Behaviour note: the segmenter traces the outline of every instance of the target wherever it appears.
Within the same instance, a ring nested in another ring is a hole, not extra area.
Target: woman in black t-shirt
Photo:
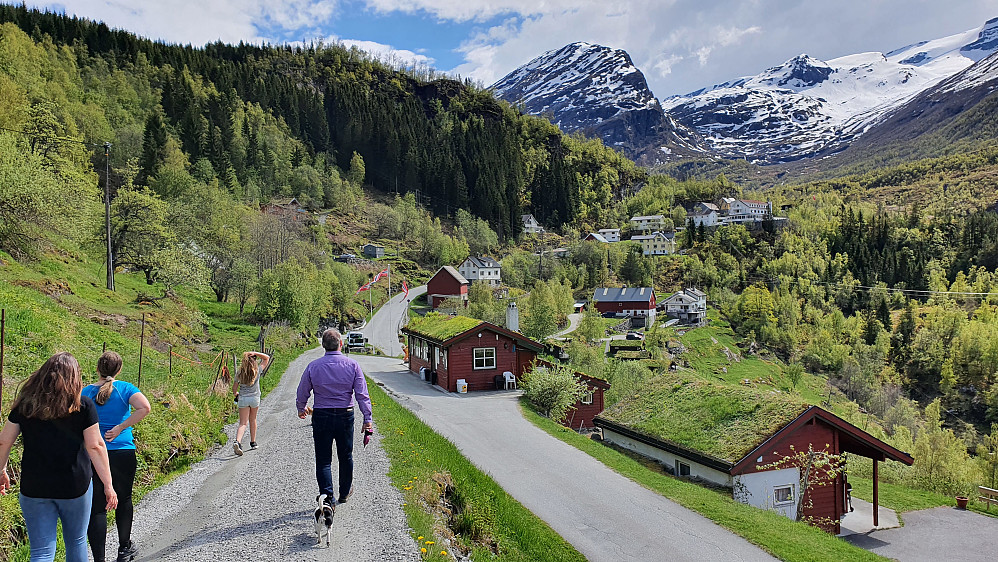
[[[108,511],[117,507],[117,495],[113,488],[106,447],[99,430],[96,406],[90,398],[81,397],[82,381],[78,363],[73,355],[65,352],[55,354],[25,380],[14,402],[7,422],[0,433],[0,494],[12,489],[6,469],[11,449],[19,434],[24,436],[19,500],[29,539],[32,562],[55,560],[57,521],[62,521],[67,562],[84,562],[88,561],[86,536],[92,500],[92,463],[103,483]]]

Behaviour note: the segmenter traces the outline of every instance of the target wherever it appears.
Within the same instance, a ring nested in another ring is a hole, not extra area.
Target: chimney
[[[517,304],[511,301],[507,307],[506,316],[506,328],[517,333],[519,330],[519,317]]]

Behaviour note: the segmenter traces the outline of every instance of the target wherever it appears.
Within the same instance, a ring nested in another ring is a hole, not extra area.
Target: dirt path
[[[236,458],[229,443],[176,479],[146,496],[136,509],[133,539],[139,547],[139,560],[190,560],[219,562],[253,560],[338,561],[415,561],[421,558],[408,530],[400,493],[391,486],[386,474],[390,465],[376,434],[366,449],[358,443],[354,450],[355,474],[354,493],[349,502],[337,507],[330,549],[316,548],[311,516],[317,491],[314,473],[314,458],[309,420],[298,420],[294,405],[294,393],[304,367],[321,353],[319,349],[307,352],[295,360],[284,374],[280,383],[264,400],[259,411],[259,449]],[[112,559],[117,547],[116,532],[110,532],[107,551]],[[235,425],[226,428],[230,441],[235,433]],[[358,414],[356,435],[360,435],[361,418]]]

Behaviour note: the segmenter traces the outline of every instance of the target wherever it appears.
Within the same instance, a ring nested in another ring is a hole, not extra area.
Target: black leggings
[[[134,449],[108,450],[113,486],[118,496],[118,504],[115,514],[120,545],[127,545],[130,541],[133,516],[132,490],[137,466],[136,453]],[[87,534],[95,562],[105,562],[107,526],[106,501],[103,484],[94,468],[93,481],[93,505]]]

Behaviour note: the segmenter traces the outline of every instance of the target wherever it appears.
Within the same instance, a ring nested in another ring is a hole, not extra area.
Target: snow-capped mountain
[[[762,163],[789,161],[840,149],[920,94],[998,51],[998,17],[979,28],[936,40],[917,43],[886,53],[862,53],[824,61],[801,55],[762,73],[662,101],[664,110],[679,123],[695,130],[715,154],[726,157],[744,158]],[[968,75],[963,80],[973,82],[981,77]]]
[[[658,101],[648,87],[645,77],[634,65],[626,51],[582,42],[577,42],[543,54],[510,73],[491,87],[497,97],[523,107],[530,114],[547,116],[565,132],[581,131],[587,135],[601,138],[606,145],[622,149],[629,156],[637,158],[650,147],[662,153],[698,151],[694,143],[686,139],[696,135],[691,132],[677,132],[677,124],[667,117]]]

